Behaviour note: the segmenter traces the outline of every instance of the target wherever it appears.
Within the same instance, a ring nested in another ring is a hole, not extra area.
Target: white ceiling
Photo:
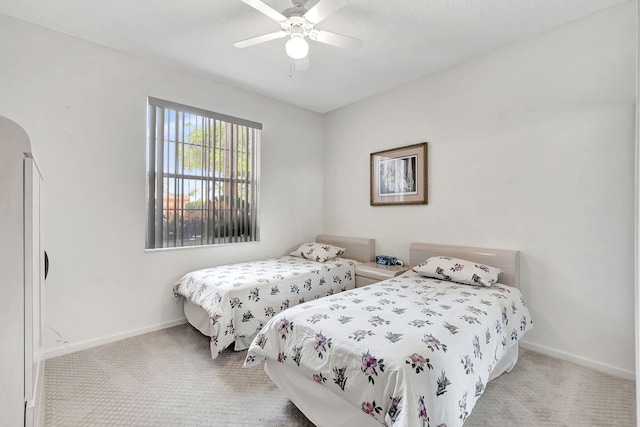
[[[363,48],[354,52],[310,41],[310,68],[303,71],[294,70],[284,50],[285,38],[242,49],[234,48],[233,42],[279,30],[278,24],[240,0],[0,0],[0,13],[8,15],[122,51],[183,69],[321,113],[329,111],[471,58],[620,3],[624,0],[354,0],[318,24],[317,28],[364,40]],[[290,0],[263,0],[279,12],[290,7]],[[319,0],[309,0],[307,7],[312,7]]]

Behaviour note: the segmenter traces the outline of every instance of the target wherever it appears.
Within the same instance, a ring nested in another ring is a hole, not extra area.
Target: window
[[[150,97],[148,101],[147,186],[147,249],[208,245],[254,241],[258,241],[258,191],[261,124]]]

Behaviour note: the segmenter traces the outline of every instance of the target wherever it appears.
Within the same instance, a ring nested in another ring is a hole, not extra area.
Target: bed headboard
[[[410,265],[412,267],[432,256],[446,256],[463,259],[485,264],[494,267],[500,268],[503,272],[499,277],[499,282],[510,286],[519,287],[519,251],[511,250],[483,248],[414,242],[410,246]]]
[[[342,257],[352,259],[363,262],[370,262],[375,260],[375,239],[369,238],[350,237],[344,236],[320,234],[316,238],[316,242],[337,246],[346,249]]]

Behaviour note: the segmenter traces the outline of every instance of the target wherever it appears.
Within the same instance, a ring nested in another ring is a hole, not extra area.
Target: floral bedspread
[[[274,359],[331,390],[380,422],[389,426],[461,426],[483,392],[493,369],[507,348],[514,345],[532,326],[529,312],[518,289],[499,284],[488,287],[478,287],[430,279],[410,271],[395,278],[297,306],[279,314],[270,320],[252,342],[245,360],[245,366],[257,365],[266,358]]]
[[[275,258],[212,267],[194,271],[186,274],[173,286],[173,293],[176,298],[184,297],[193,303],[203,308],[208,314],[213,327],[210,345],[212,358],[216,358],[219,353],[235,341],[235,350],[246,349],[257,332],[271,317],[285,309],[305,302],[354,288],[355,284],[355,265],[357,261],[341,258],[335,258],[322,263],[295,256],[283,256]]]

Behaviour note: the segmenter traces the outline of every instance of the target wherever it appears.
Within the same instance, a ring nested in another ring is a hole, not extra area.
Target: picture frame
[[[370,188],[370,202],[371,206],[428,204],[427,177],[427,142],[371,153],[370,158],[371,183]]]

